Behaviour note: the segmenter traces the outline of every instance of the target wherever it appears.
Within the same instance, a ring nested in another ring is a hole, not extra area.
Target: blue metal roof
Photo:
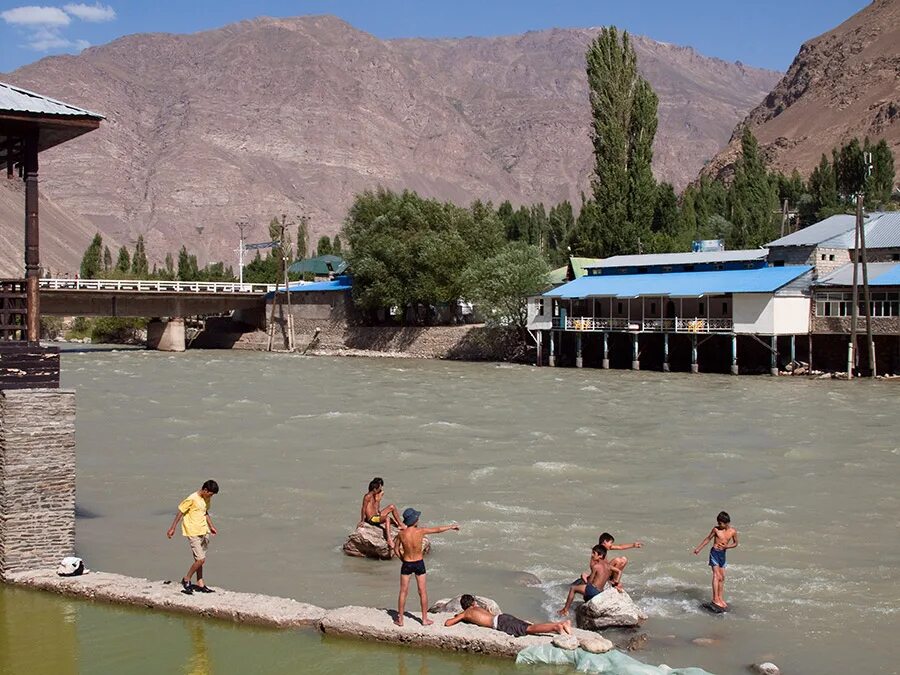
[[[769,267],[756,269],[695,272],[652,273],[642,274],[586,276],[548,291],[544,296],[568,299],[592,297],[608,297],[625,298],[646,296],[695,297],[706,295],[730,293],[771,293],[786,285],[810,270],[811,266],[793,265],[782,267]]]
[[[291,293],[301,292],[344,291],[352,289],[352,278],[346,275],[341,275],[330,281],[314,282],[296,282],[289,284],[289,289]],[[275,295],[274,291],[266,294],[266,299],[272,299]]]
[[[900,263],[890,262],[882,262],[880,263],[868,263],[867,269],[870,286],[900,286]],[[816,285],[825,286],[852,286],[853,263],[849,263],[818,281]],[[857,272],[857,280],[860,287],[863,282],[862,267]]]

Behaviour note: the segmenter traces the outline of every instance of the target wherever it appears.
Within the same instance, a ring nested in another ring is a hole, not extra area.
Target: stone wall
[[[75,392],[56,389],[31,389],[27,390],[0,390],[0,579],[5,579],[9,574],[40,568],[55,567],[61,558],[73,554],[75,541]]]

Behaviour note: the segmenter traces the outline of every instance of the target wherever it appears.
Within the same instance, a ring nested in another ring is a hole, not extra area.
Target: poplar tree
[[[895,179],[894,157],[885,139],[881,140],[868,150],[872,153],[872,163],[871,172],[865,181],[866,202],[874,204],[885,204],[890,201]],[[865,143],[868,145],[868,138]]]
[[[131,262],[131,273],[138,279],[146,277],[149,271],[149,267],[144,244],[143,236],[139,234],[136,244],[134,253]]]
[[[818,219],[822,219],[825,209],[831,209],[837,206],[839,202],[834,170],[823,152],[818,166],[814,168],[809,180],[809,188],[813,203],[810,205],[811,215]]]
[[[326,235],[322,235],[318,241],[317,246],[317,256],[329,255],[332,254],[332,243],[330,238]]]
[[[112,258],[110,250],[108,246],[104,246],[103,257],[103,268],[104,272],[109,272],[112,268]]]
[[[131,262],[129,253],[126,247],[122,246],[119,251],[116,266],[116,271],[122,274],[126,274],[130,271]]]
[[[80,267],[80,277],[84,279],[95,279],[102,268],[102,254],[103,246],[101,234],[97,233],[92,240],[85,252],[82,259]]]
[[[592,218],[587,228],[577,226],[572,239],[574,248],[585,255],[612,255],[637,251],[641,235],[649,233],[653,215],[655,183],[652,173],[652,146],[656,131],[658,99],[645,79],[638,73],[636,56],[627,31],[620,35],[616,27],[604,28],[591,44],[586,55],[588,85],[592,115],[592,137],[595,161],[592,187],[599,223]]]
[[[771,181],[759,151],[758,144],[749,127],[745,127],[741,137],[742,155],[736,162],[734,181],[729,192],[730,212],[730,222],[735,226],[730,234],[728,245],[732,248],[757,248],[774,238],[776,213],[779,212],[777,183]]]
[[[338,256],[342,256],[342,243],[339,234],[335,234],[332,240],[332,251],[334,255]]]
[[[298,260],[302,260],[306,258],[308,254],[308,218],[303,215],[297,228],[296,251],[296,257]]]

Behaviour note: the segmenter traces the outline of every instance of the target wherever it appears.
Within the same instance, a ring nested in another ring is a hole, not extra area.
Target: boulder
[[[608,587],[588,602],[581,604],[576,611],[576,624],[579,628],[596,631],[611,627],[633,627],[638,625],[647,618],[625,591],[621,593],[614,588]]]
[[[384,530],[380,527],[364,523],[349,535],[342,548],[343,552],[348,556],[387,560],[391,558],[391,550],[386,539]],[[426,536],[423,542],[423,555],[430,554],[430,542]]]
[[[566,650],[576,650],[579,646],[579,639],[572,635],[558,635],[553,637],[551,643],[555,647]]]
[[[751,671],[760,675],[780,675],[781,671],[774,663],[768,662],[764,662],[762,663],[754,664],[750,667]]]
[[[597,654],[605,653],[615,648],[614,645],[610,640],[598,635],[587,638],[579,638],[578,641],[580,647],[587,652]]]
[[[463,611],[460,602],[461,595],[452,598],[442,599],[434,603],[429,609],[429,613],[448,613],[454,615]],[[486,597],[475,595],[476,604],[495,615],[502,613],[501,609],[495,601]]]

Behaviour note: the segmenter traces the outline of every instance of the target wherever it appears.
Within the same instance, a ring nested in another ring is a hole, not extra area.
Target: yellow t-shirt
[[[182,523],[182,535],[188,537],[205,535],[209,533],[209,529],[206,517],[207,512],[209,508],[209,499],[202,498],[197,491],[184,499],[179,505],[178,510],[183,514]]]

